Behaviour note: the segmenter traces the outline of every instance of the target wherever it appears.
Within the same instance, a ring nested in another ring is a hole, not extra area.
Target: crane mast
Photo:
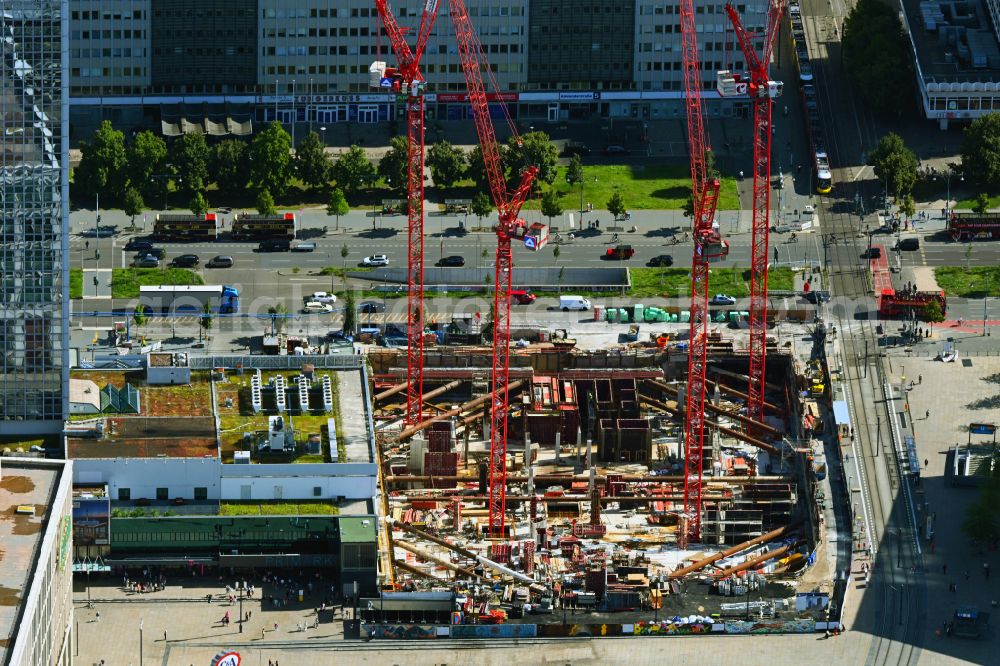
[[[769,79],[769,65],[779,27],[778,23],[784,8],[784,0],[770,0],[762,50],[759,56],[733,5],[727,4],[725,10],[733,26],[738,41],[747,63],[749,74],[747,92],[753,104],[753,203],[751,261],[750,344],[748,402],[748,416],[759,422],[764,418],[763,409],[766,373],[766,349],[770,188],[772,123],[773,99],[781,94],[782,84]]]
[[[692,186],[693,216],[693,238],[690,335],[686,397],[684,508],[687,519],[687,529],[682,531],[682,543],[700,538],[702,506],[702,477],[705,419],[704,412],[707,359],[709,263],[723,259],[728,253],[728,243],[723,240],[714,219],[720,187],[719,179],[708,172],[707,155],[709,150],[701,101],[702,77],[693,0],[680,0],[683,65]]]
[[[479,59],[481,48],[463,0],[450,0],[450,14],[455,30],[459,52],[491,193],[500,218],[496,227],[497,241],[493,302],[494,322],[491,379],[489,483],[489,531],[491,536],[499,537],[505,534],[506,466],[510,330],[510,294],[513,265],[511,241],[524,235],[525,223],[518,216],[539,170],[534,166],[527,166],[521,171],[518,186],[508,195],[499,146],[493,127],[482,77],[483,66]]]
[[[414,50],[410,50],[405,38],[405,29],[398,25],[387,0],[375,0],[376,8],[397,60],[397,69],[385,68],[379,83],[386,82],[395,92],[406,95],[407,137],[407,189],[408,211],[407,276],[408,293],[407,324],[407,361],[408,379],[405,423],[412,426],[421,420],[423,400],[424,300],[424,196],[425,112],[424,97],[425,81],[419,69],[419,65],[438,11],[439,0],[426,0]]]

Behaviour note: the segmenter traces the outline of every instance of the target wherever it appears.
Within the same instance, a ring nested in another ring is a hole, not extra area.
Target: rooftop
[[[7,459],[0,461],[2,467],[0,481],[0,565],[0,663],[6,663],[8,649],[14,645],[15,635],[36,568],[37,560],[50,510],[62,471],[61,467],[50,463],[34,464],[28,461]],[[21,513],[24,508],[30,509],[33,513]]]
[[[69,458],[153,458],[158,457],[181,458],[215,456],[219,453],[216,444],[214,419],[208,416],[180,418],[108,415],[104,419],[105,423],[104,436],[100,439],[73,437],[67,438],[67,453]]]
[[[983,82],[1000,80],[1000,51],[984,0],[903,0],[906,15],[913,38],[924,80],[928,82]]]

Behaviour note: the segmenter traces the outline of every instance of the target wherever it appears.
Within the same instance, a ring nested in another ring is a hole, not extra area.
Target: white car
[[[715,305],[736,305],[736,298],[723,294],[717,294],[710,300],[710,304]]]
[[[314,292],[304,300],[309,301],[328,304],[336,303],[337,298],[334,294],[322,291]]]
[[[362,259],[361,265],[367,267],[388,266],[389,262],[387,255],[381,254],[377,254]]]
[[[323,314],[332,312],[333,308],[332,304],[313,301],[307,301],[303,307],[302,312],[308,314],[317,314],[315,313]]]

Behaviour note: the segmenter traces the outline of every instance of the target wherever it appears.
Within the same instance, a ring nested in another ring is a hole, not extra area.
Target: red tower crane
[[[684,509],[688,519],[687,530],[682,533],[682,541],[699,539],[702,508],[702,474],[705,418],[704,413],[707,355],[709,263],[724,259],[728,253],[728,243],[724,241],[714,220],[720,185],[718,178],[708,173],[707,156],[709,150],[701,101],[702,77],[693,0],[680,0],[685,92],[692,186],[693,216],[693,241],[690,335],[686,400]]]
[[[407,284],[408,288],[407,334],[407,359],[408,381],[405,423],[411,425],[421,421],[423,400],[424,326],[424,153],[425,143],[424,122],[425,116],[424,95],[425,81],[419,69],[420,60],[424,53],[438,10],[438,0],[426,0],[414,50],[410,50],[405,38],[406,30],[398,25],[387,0],[376,0],[375,5],[397,60],[397,68],[386,68],[383,63],[373,64],[372,75],[378,75],[378,81],[371,82],[383,88],[388,87],[406,97],[408,150],[407,160],[408,236]]]
[[[770,0],[762,50],[759,56],[733,5],[727,3],[726,10],[747,63],[749,74],[746,88],[753,105],[754,126],[753,149],[753,205],[751,259],[750,343],[748,406],[748,416],[762,422],[766,372],[766,351],[770,182],[772,123],[773,100],[781,94],[783,84],[769,79],[769,66],[785,0]]]
[[[491,536],[503,536],[505,528],[506,462],[510,328],[510,295],[513,264],[511,241],[524,236],[526,224],[518,215],[530,191],[539,168],[529,165],[521,171],[517,187],[509,194],[482,78],[483,66],[479,60],[482,49],[463,0],[450,0],[450,11],[459,48],[459,53],[491,192],[500,219],[496,227],[497,241],[494,287],[494,325],[491,382],[489,483],[489,528]],[[516,128],[510,122],[512,133],[517,137]],[[492,79],[492,73],[487,63],[485,69]]]

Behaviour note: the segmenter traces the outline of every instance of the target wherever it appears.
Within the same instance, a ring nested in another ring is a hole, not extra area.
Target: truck
[[[635,253],[634,248],[630,245],[619,245],[607,249],[603,258],[609,260],[626,260],[631,258]]]
[[[161,286],[140,286],[140,303],[149,313],[172,314],[182,313],[201,314],[207,305],[212,312],[223,314],[235,314],[239,312],[239,292],[235,287],[224,285],[165,285]]]
[[[954,241],[961,242],[973,240],[987,240],[1000,239],[1000,213],[992,212],[979,213],[971,212],[952,212],[948,221],[947,232]]]

